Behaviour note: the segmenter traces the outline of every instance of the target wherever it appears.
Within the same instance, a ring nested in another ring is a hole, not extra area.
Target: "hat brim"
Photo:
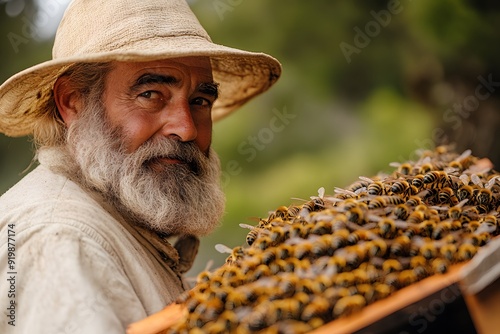
[[[52,88],[58,78],[71,64],[89,62],[128,61],[148,61],[193,56],[205,56],[211,59],[214,81],[220,84],[220,94],[213,107],[212,114],[212,119],[216,121],[224,117],[244,104],[253,97],[267,90],[274,84],[281,74],[281,65],[275,58],[263,53],[249,52],[215,44],[203,38],[189,37],[166,38],[162,37],[138,41],[125,47],[116,45],[116,51],[79,55],[47,61],[29,68],[13,76],[0,86],[0,132],[13,137],[28,135],[33,132],[33,127],[41,115],[40,108],[47,100],[52,98]]]

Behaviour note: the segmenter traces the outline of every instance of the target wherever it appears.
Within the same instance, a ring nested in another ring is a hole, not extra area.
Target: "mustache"
[[[200,175],[203,171],[203,166],[208,162],[208,154],[203,153],[194,142],[183,142],[168,138],[163,138],[161,139],[149,140],[142,144],[132,155],[136,158],[143,168],[150,168],[151,164],[158,162],[162,159],[166,159],[177,160],[181,162],[181,166],[183,166],[196,175]]]

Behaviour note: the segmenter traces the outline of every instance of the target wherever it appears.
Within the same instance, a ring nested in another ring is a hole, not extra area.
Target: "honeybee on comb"
[[[303,333],[334,320],[357,312],[363,308],[427,277],[444,273],[454,264],[470,260],[482,247],[499,234],[500,174],[492,169],[487,160],[477,158],[468,150],[459,155],[446,146],[440,146],[433,150],[421,150],[418,160],[390,164],[395,168],[392,173],[371,178],[363,177],[344,188],[335,188],[333,195],[326,195],[323,188],[306,203],[278,207],[254,227],[244,224],[240,226],[249,229],[246,246],[238,245],[232,249],[218,244],[218,250],[230,254],[225,264],[209,273],[203,272],[194,287],[180,296],[177,302],[188,306],[189,314],[176,325],[170,327],[166,333],[188,333],[195,327],[206,333],[249,333],[257,331],[278,331],[293,328],[293,333]]]

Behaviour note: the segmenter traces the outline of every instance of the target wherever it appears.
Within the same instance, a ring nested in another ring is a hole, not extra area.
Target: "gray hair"
[[[102,101],[102,97],[105,89],[105,78],[112,68],[110,61],[105,63],[76,63],[67,68],[60,76],[68,76],[72,84],[81,95],[84,101],[95,100]],[[57,108],[54,98],[50,98],[41,108],[41,116],[34,126],[33,133],[33,140],[36,147],[53,147],[63,145],[66,141],[66,134],[67,128]]]

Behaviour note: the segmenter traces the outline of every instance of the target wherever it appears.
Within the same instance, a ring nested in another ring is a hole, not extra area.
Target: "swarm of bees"
[[[469,260],[498,233],[500,190],[500,175],[467,151],[459,156],[448,147],[441,146],[433,150],[421,151],[417,161],[390,165],[397,168],[391,173],[370,178],[364,177],[344,189],[336,188],[333,195],[326,196],[322,187],[315,196],[301,204],[280,207],[255,226],[240,224],[250,230],[246,239],[248,245],[230,249],[221,245],[216,246],[221,251],[230,253],[225,265],[211,272],[205,271],[198,275],[195,287],[178,298],[177,303],[184,304],[189,312],[188,318],[169,329],[167,333],[302,333],[307,332],[335,319],[349,315],[378,300],[388,297],[395,291],[435,274],[445,273],[453,264]]]

